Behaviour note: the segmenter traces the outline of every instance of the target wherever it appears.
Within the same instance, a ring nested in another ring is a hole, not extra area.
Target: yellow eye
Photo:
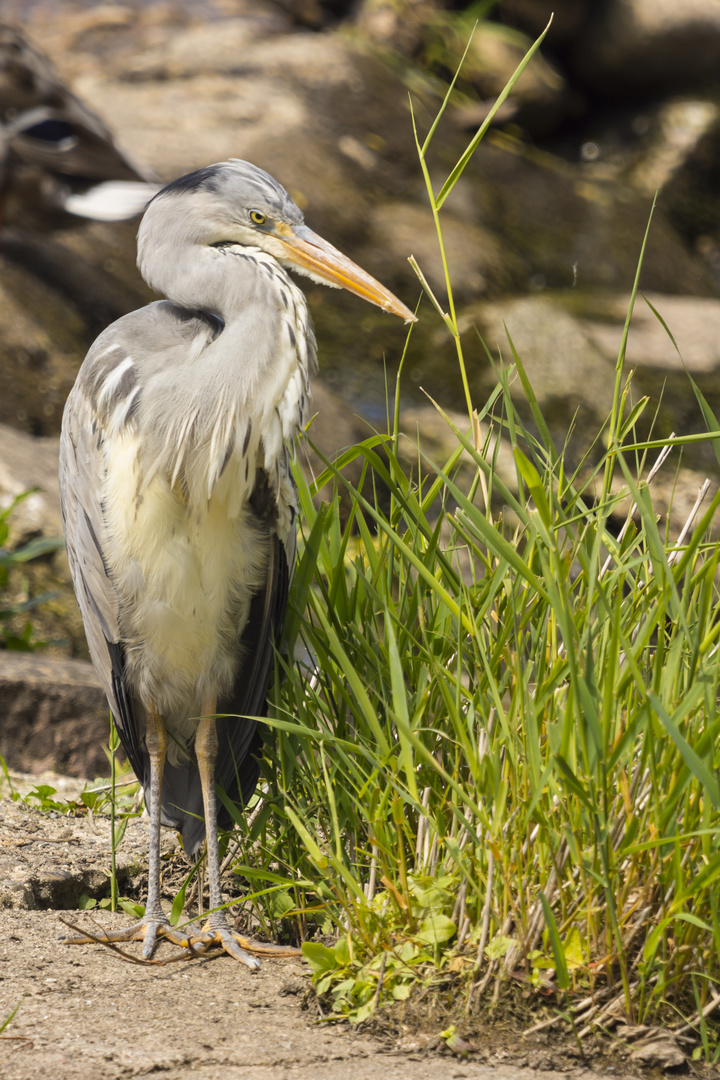
[[[266,221],[266,216],[261,212],[257,210],[251,210],[250,215],[251,221],[256,225],[263,225]]]

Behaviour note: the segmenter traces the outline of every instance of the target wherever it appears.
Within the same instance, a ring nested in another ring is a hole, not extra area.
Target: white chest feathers
[[[187,490],[167,473],[157,472],[138,497],[139,443],[131,430],[113,445],[113,462],[106,475],[104,498],[106,530],[106,562],[119,598],[120,630],[126,645],[126,661],[130,683],[146,708],[155,708],[164,718],[172,740],[185,747],[194,730],[193,718],[215,708],[215,701],[230,690],[240,662],[239,639],[247,620],[252,597],[262,589],[266,579],[270,539],[267,525],[257,519],[246,499],[251,480],[245,478],[245,460],[239,452],[231,456],[209,499],[189,499]]]

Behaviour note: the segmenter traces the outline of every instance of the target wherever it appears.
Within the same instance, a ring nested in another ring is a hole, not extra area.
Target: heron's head
[[[326,285],[345,289],[408,321],[416,321],[412,312],[385,287],[304,224],[303,214],[285,189],[269,173],[243,160],[231,159],[183,176],[162,189],[149,204],[138,233],[138,264],[144,275],[149,253],[160,244],[166,249],[166,258],[186,246],[221,247],[234,245],[258,248],[270,254],[281,264]]]

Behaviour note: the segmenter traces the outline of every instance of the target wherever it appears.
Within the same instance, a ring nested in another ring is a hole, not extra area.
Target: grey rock
[[[552,39],[554,43],[576,40],[589,17],[592,6],[592,0],[501,0],[498,6],[502,18],[513,26],[517,26],[536,37],[540,34],[553,15],[552,31]]]
[[[0,881],[0,909],[37,910],[39,906],[35,898],[31,883],[27,880],[14,880],[10,877]]]
[[[627,351],[627,360],[630,367],[651,368],[659,374],[664,371],[681,372],[685,369],[694,374],[710,373],[720,371],[720,300],[712,298],[671,296],[649,293],[646,297],[667,325],[667,330],[643,298],[639,298],[634,309]],[[594,345],[607,360],[612,361],[617,357],[623,328],[630,299],[628,295],[609,299],[604,306],[603,322],[585,321],[585,326]]]
[[[37,653],[20,653],[0,651],[0,753],[9,767],[21,771],[39,773],[48,768],[74,776],[87,777],[107,774],[108,765],[103,749],[109,734],[109,707],[90,663]]]
[[[634,1045],[629,1060],[647,1067],[658,1067],[664,1069],[673,1069],[685,1066],[686,1059],[672,1032],[666,1029],[641,1025],[630,1025],[620,1024],[617,1030],[617,1036],[623,1042]]]
[[[10,519],[11,533],[11,542],[13,546],[27,535],[41,533],[47,536],[61,536],[62,530],[57,473],[58,467],[58,439],[53,437],[37,438],[0,423],[0,505],[6,507],[13,499],[32,488],[39,489],[18,504]]]
[[[218,28],[215,21],[178,30],[169,41],[160,39],[127,62],[123,77],[130,81],[186,79],[202,74],[232,74],[247,63],[247,58],[264,38],[288,31],[287,23],[279,9],[271,5],[245,5],[246,10],[241,16],[222,19],[222,32],[218,34]]]
[[[368,248],[367,260],[371,248],[381,251],[385,271],[397,276],[410,254],[414,256],[431,286],[439,297],[444,297],[445,281],[442,260],[437,238],[427,228],[428,210],[418,205],[387,202],[372,211],[372,241]],[[496,236],[487,228],[471,224],[449,211],[443,217],[443,236],[446,258],[451,269],[455,295],[459,301],[486,294],[489,281],[496,292],[499,282],[508,278],[504,254]]]
[[[615,358],[602,353],[581,321],[570,312],[560,299],[547,296],[530,296],[484,304],[464,314],[463,327],[467,334],[477,326],[492,355],[503,357],[506,363],[512,363],[511,340],[522,361],[541,408],[549,420],[555,415],[566,427],[578,409],[585,418],[589,416],[602,422],[609,413],[612,403]],[[520,400],[525,397],[518,379],[512,385]],[[492,370],[488,367],[485,375],[494,382]]]
[[[662,203],[676,204],[682,196],[683,181],[697,158],[701,157],[707,161],[709,147],[718,147],[720,131],[720,107],[716,102],[698,99],[677,99],[661,103],[655,111],[648,140],[638,161],[630,170],[629,179],[634,189],[651,197],[657,192],[670,187],[670,192],[664,191]]]
[[[720,52],[720,7],[705,0],[683,0],[682,5],[673,0],[612,0],[606,4],[593,4],[593,16],[585,25],[584,32],[573,50],[572,63],[576,74],[587,86],[618,97],[631,91],[697,87],[715,78]]]

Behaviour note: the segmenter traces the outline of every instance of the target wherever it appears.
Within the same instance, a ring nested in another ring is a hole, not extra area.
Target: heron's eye
[[[251,210],[250,215],[251,221],[256,225],[263,225],[266,221],[266,216],[261,212],[257,210]]]

